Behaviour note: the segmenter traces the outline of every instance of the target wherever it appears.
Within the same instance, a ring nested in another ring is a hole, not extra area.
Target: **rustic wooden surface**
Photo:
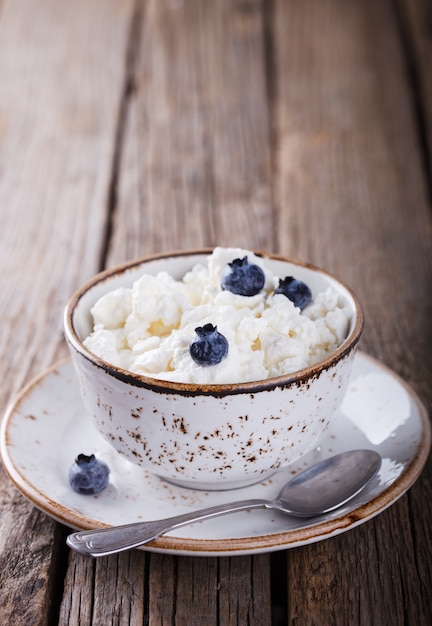
[[[363,302],[367,321],[361,347],[404,377],[431,408],[432,231],[432,12],[427,0],[100,0],[0,0],[0,253],[1,257],[0,400],[2,411],[25,383],[67,353],[61,326],[62,309],[70,293],[99,269],[155,251],[213,245],[237,245],[287,254],[324,266],[351,284]],[[383,514],[345,535],[298,549],[248,557],[193,558],[135,552],[93,561],[68,552],[64,542],[67,531],[26,502],[0,469],[0,623],[15,626],[204,625],[429,626],[432,622],[432,467],[429,461],[422,475],[409,492]]]

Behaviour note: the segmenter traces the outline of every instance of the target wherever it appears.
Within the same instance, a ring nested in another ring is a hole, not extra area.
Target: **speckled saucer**
[[[96,431],[84,411],[71,361],[65,361],[51,368],[25,388],[8,410],[2,423],[1,450],[4,466],[19,491],[45,513],[74,529],[86,529],[166,517],[191,510],[239,499],[276,496],[283,484],[297,472],[325,457],[353,448],[375,449],[383,458],[381,470],[369,487],[348,504],[334,512],[311,520],[297,519],[265,510],[246,511],[180,528],[144,547],[148,550],[176,554],[216,556],[265,552],[295,547],[324,539],[347,531],[379,514],[402,496],[418,477],[427,459],[431,441],[430,425],[425,408],[413,391],[397,376],[377,361],[359,352],[355,359],[352,378],[344,402],[319,449],[261,483],[240,489],[220,492],[209,492],[187,489],[172,485],[131,464],[113,451]],[[107,462],[112,471],[109,487],[99,496],[80,496],[70,489],[67,478],[68,467],[79,452],[94,453]]]

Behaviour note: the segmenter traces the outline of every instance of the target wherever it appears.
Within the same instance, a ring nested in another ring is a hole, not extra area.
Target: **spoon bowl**
[[[374,451],[360,449],[342,453],[324,460],[301,472],[287,483],[286,483],[275,500],[251,499],[223,504],[160,520],[140,522],[98,530],[80,531],[70,534],[67,539],[68,546],[81,554],[94,557],[105,556],[141,546],[174,529],[195,522],[243,510],[257,508],[273,509],[295,517],[315,517],[338,508],[353,498],[368,485],[378,472],[381,465],[381,456]]]
[[[281,506],[280,510],[295,517],[314,517],[331,511],[341,506],[356,496],[370,481],[377,473],[381,465],[381,456],[372,450],[353,450],[326,459],[301,472],[287,483],[282,489],[278,497]]]

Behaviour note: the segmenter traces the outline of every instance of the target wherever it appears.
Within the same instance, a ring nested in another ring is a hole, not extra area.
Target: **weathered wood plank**
[[[209,558],[192,558],[182,557],[177,560],[177,568],[176,587],[173,594],[175,610],[175,623],[179,626],[188,626],[192,624],[207,626],[213,626],[218,624],[217,597],[218,564],[217,559]],[[152,591],[150,587],[149,591],[150,597],[149,614],[152,618]]]
[[[151,1],[141,6],[142,29],[136,31],[130,70],[130,98],[126,108],[118,175],[117,199],[107,265],[155,251],[209,245],[239,245],[270,250],[274,248],[271,203],[270,141],[265,72],[264,15],[261,2],[226,2],[209,3],[195,0],[185,3],[160,3]],[[265,558],[238,557],[238,576],[232,576],[231,584],[219,589],[217,561],[210,559],[181,559],[173,565],[172,557],[151,555],[149,563],[149,619],[151,624],[167,623],[186,624],[245,623],[249,620],[264,624],[270,620],[270,594],[262,592],[262,581],[270,579],[269,559]],[[245,585],[259,601],[241,602]],[[163,602],[162,597],[171,597],[173,602]],[[254,561],[261,565],[254,569]]]
[[[432,8],[430,3],[425,0],[395,0],[395,4],[399,13],[400,25],[405,44],[408,70],[412,81],[412,92],[413,104],[417,107],[419,140],[424,151],[424,165],[430,180],[430,192],[432,192],[432,74],[430,69],[432,64]]]
[[[0,620],[9,625],[27,624],[31,626],[46,624],[50,608],[50,597],[54,582],[50,575],[50,566],[55,560],[56,547],[53,543],[55,525],[28,503],[8,485],[4,470],[0,468],[1,491],[0,552]]]
[[[421,580],[414,557],[408,507],[405,500],[402,504],[382,514],[376,521],[367,523],[351,532],[318,544],[292,551],[288,556],[288,579],[289,583],[288,612],[289,618],[299,624],[318,626],[325,624],[344,626],[348,623],[361,625],[378,624],[429,624],[430,609],[421,589]]]
[[[254,556],[250,558],[221,558],[219,566],[220,589],[219,594],[219,624],[236,624],[240,626],[244,624],[270,624],[271,618],[268,609],[268,604],[271,599],[270,578],[269,572],[270,566],[270,558],[268,554]]]
[[[61,310],[69,293],[104,262],[108,242],[107,265],[156,250],[218,244],[271,249],[308,259],[337,272],[355,287],[365,304],[367,323],[362,346],[406,377],[428,403],[431,399],[430,203],[404,50],[390,0],[379,3],[329,0],[295,2],[138,0],[134,26],[131,32],[132,0],[64,3],[19,1],[0,4],[0,242],[3,253],[0,346],[2,352],[0,400],[3,407],[23,383],[66,352],[61,336]],[[287,553],[287,624],[430,624],[431,554],[429,538],[432,500],[429,464],[423,477],[403,499],[383,515],[346,535]],[[270,624],[269,556],[210,559],[191,559],[134,552],[95,562],[70,554],[59,620],[61,626],[125,624]],[[13,625],[46,624],[55,620],[49,603],[62,572],[55,524],[26,503],[0,471],[0,621]],[[423,29],[419,0],[406,0],[413,38]],[[428,43],[422,40],[416,54],[426,82]],[[422,94],[427,120],[431,110],[425,81]],[[115,202],[111,234],[107,209]],[[271,85],[266,85],[265,67],[272,69]],[[269,86],[272,107],[269,115],[266,93]]]
[[[93,622],[93,608],[94,600],[93,589],[96,563],[91,560],[82,558],[72,552],[69,558],[67,570],[64,582],[64,589],[63,600],[60,607],[58,623],[61,626],[90,626]]]
[[[65,580],[65,590],[58,621],[59,626],[101,626],[129,624],[133,625],[146,623],[147,582],[146,577],[146,555],[141,551],[134,550],[120,555],[93,561],[71,552]]]
[[[29,378],[66,353],[62,335],[62,310],[68,295],[86,278],[98,270],[105,233],[105,223],[118,116],[124,77],[124,61],[131,10],[130,3],[113,1],[61,3],[51,0],[36,3],[24,0],[2,3],[0,15],[0,207],[1,215],[0,244],[2,255],[0,314],[2,319],[0,334],[0,398],[2,413],[8,401]],[[47,624],[54,587],[63,582],[55,576],[57,543],[54,523],[38,512],[17,493],[2,470],[0,477],[2,512],[0,523],[0,623],[23,625]]]
[[[361,347],[383,360],[410,381],[426,402],[430,402],[431,340],[431,228],[428,186],[418,139],[418,129],[396,17],[391,2],[345,2],[312,0],[300,3],[279,1],[274,4],[275,127],[277,141],[275,193],[280,250],[304,258],[335,271],[356,289],[364,305],[367,323]],[[409,494],[382,516],[348,535],[288,553],[288,623],[305,624],[381,624],[430,623],[431,611],[428,600],[432,558],[430,543],[426,545],[424,520],[431,518],[430,464]]]
[[[145,555],[137,550],[117,556],[99,560],[96,564],[96,574],[94,582],[94,599],[92,625],[105,626],[111,624],[145,624],[145,618],[146,582]]]
[[[29,2],[18,0],[5,6],[0,16],[0,151],[1,175],[0,184],[2,271],[2,300],[0,304],[3,322],[0,345],[2,349],[1,380],[8,379],[6,393],[15,393],[28,377],[32,365],[34,372],[51,363],[59,352],[62,307],[73,289],[98,269],[105,233],[104,229],[124,72],[124,65],[130,14],[128,3],[82,2],[60,6],[53,0],[38,3],[37,16],[29,7]],[[18,347],[15,340],[17,319],[20,336]]]
[[[170,625],[175,623],[176,608],[174,601],[167,602],[167,598],[176,598],[177,565],[177,561],[176,557],[165,555],[152,554],[150,557],[151,565],[149,569],[149,577],[148,581],[149,589],[149,595],[151,595],[151,609],[148,613],[149,626]]]
[[[269,600],[270,594],[269,555],[263,555],[247,558],[196,558],[183,557],[178,559],[168,556],[151,554],[150,558],[149,581],[149,626],[156,626],[175,623],[179,626],[229,624],[270,624]],[[165,601],[167,597],[176,597],[175,603]]]
[[[131,95],[125,127],[112,241],[108,259],[109,264],[155,251],[211,245],[240,245],[266,249],[273,249],[273,226],[271,218],[271,181],[269,165],[269,128],[266,92],[262,2],[244,2],[223,1],[212,3],[194,0],[183,3],[160,3],[153,1],[143,4],[142,27],[137,39],[137,57],[134,63]]]

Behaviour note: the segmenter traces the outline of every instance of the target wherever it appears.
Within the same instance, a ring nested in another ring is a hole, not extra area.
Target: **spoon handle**
[[[203,509],[160,520],[140,522],[97,530],[79,531],[68,536],[67,543],[74,550],[84,555],[96,557],[109,555],[140,546],[176,528],[198,521],[247,509],[260,508],[276,508],[276,503],[260,499],[251,499],[238,502],[232,502]]]

